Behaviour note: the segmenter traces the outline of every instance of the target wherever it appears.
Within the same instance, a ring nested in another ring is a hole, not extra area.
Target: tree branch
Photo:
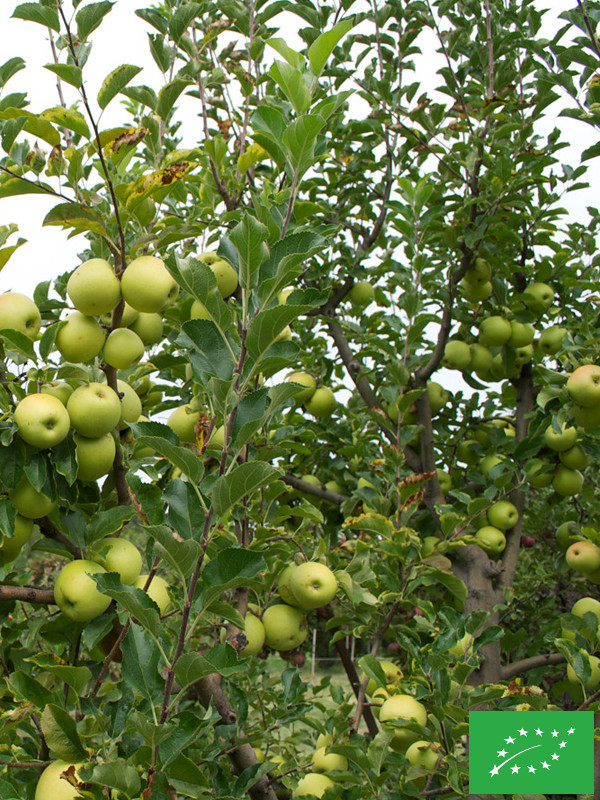
[[[560,664],[566,661],[565,657],[560,653],[554,653],[550,654],[543,654],[523,659],[519,661],[506,665],[501,668],[501,680],[509,680],[515,676],[543,666]]]
[[[52,589],[24,586],[0,585],[0,600],[13,600],[43,605],[55,605],[54,592]]]
[[[316,486],[306,481],[289,474],[285,474],[281,479],[286,484],[301,492],[312,495],[336,505],[340,505],[344,502],[349,499],[348,496],[335,491],[331,491],[321,486]]]
[[[60,543],[77,559],[83,558],[83,551],[78,547],[66,536],[59,531],[47,517],[45,517],[36,521],[43,535]]]

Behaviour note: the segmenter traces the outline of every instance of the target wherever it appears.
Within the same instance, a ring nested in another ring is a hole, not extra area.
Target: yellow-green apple
[[[68,316],[60,326],[55,339],[56,346],[65,360],[78,363],[88,361],[96,357],[101,351],[105,341],[105,331],[97,320],[76,310]]]
[[[535,282],[526,287],[524,295],[524,301],[526,306],[535,313],[540,314],[547,310],[552,305],[554,298],[554,290],[547,283]]]
[[[4,565],[16,559],[20,552],[23,546],[29,539],[33,531],[33,520],[24,517],[16,513],[13,532],[11,537],[2,535],[0,546],[0,564]]]
[[[190,311],[190,319],[202,319],[211,320],[212,316],[203,303],[197,299],[195,299],[192,304]]]
[[[560,426],[560,430],[556,430],[552,424],[547,427],[544,433],[544,441],[547,447],[557,452],[567,450],[574,446],[577,440],[577,429],[573,426],[569,426],[564,421]]]
[[[471,351],[469,346],[465,341],[452,340],[447,343],[444,350],[444,354],[442,360],[442,364],[449,369],[463,370],[469,367],[471,360]]]
[[[595,689],[600,683],[600,659],[593,655],[588,655],[591,673],[590,676],[584,685],[587,690]],[[574,683],[583,683],[572,667],[569,663],[567,669],[567,676],[568,680]]]
[[[374,287],[367,281],[356,281],[350,291],[348,296],[351,302],[357,306],[366,307],[374,300],[375,294]]]
[[[68,778],[73,777],[78,783],[80,782],[78,771],[84,765],[80,764],[71,764],[62,760],[57,760],[50,763],[42,772],[37,783],[34,800],[77,800],[84,797],[78,790],[76,786],[73,786]],[[80,783],[82,789],[84,788],[83,783]],[[66,777],[61,777],[66,773]]]
[[[571,608],[571,614],[583,619],[585,614],[588,613],[594,614],[596,618],[596,631],[600,630],[600,602],[594,598],[590,597],[583,597],[576,601]]]
[[[459,286],[461,293],[466,300],[473,303],[479,303],[489,298],[492,294],[493,288],[491,281],[476,282],[471,280],[466,276],[460,281]]]
[[[425,707],[411,695],[398,694],[391,697],[384,702],[380,710],[380,723],[396,721],[414,721],[424,727],[427,723],[427,713]],[[409,745],[419,739],[419,733],[402,728],[388,726],[393,732],[393,737],[390,745],[396,750],[406,750]]]
[[[71,301],[77,310],[88,316],[94,316],[111,312],[119,303],[121,299],[121,290],[120,283],[111,266],[106,260],[99,258],[93,258],[83,263],[73,271],[67,283],[67,293]]]
[[[159,609],[161,615],[165,614],[170,610],[172,603],[169,591],[169,585],[165,579],[158,575],[154,575],[148,588],[145,590],[149,597],[155,602]],[[149,575],[145,574],[139,576],[136,580],[133,585],[137,588],[144,590]]]
[[[76,389],[70,397],[67,403],[67,408],[73,428],[80,434],[89,438],[98,438],[112,430],[118,425],[121,414],[121,404],[118,396],[115,391],[106,384],[92,382]]]
[[[41,316],[37,305],[29,297],[17,292],[6,292],[0,295],[0,330],[15,330],[24,334],[34,341],[38,336],[41,325]]]
[[[337,404],[334,393],[327,387],[319,387],[314,392],[310,398],[305,404],[305,408],[308,413],[317,418],[325,418],[331,415]]]
[[[50,395],[41,393],[26,395],[17,405],[14,412],[14,417],[19,436],[26,442],[34,447],[42,449],[51,448],[66,438],[71,424],[68,412],[60,400]]]
[[[538,341],[538,345],[541,351],[547,355],[554,355],[561,350],[564,337],[568,332],[566,328],[557,325],[553,325],[543,330]]]
[[[585,575],[591,574],[600,569],[600,550],[592,541],[585,540],[575,542],[569,546],[566,552],[566,562],[569,567]]]
[[[209,251],[198,256],[198,259],[209,266],[216,278],[218,290],[224,300],[234,293],[238,285],[238,276],[236,270],[224,259],[214,251]]]
[[[129,369],[140,361],[144,353],[144,344],[138,334],[129,328],[117,328],[110,333],[106,339],[103,350],[103,357],[105,362],[116,369]]]
[[[488,510],[487,514],[490,525],[503,531],[508,530],[515,526],[519,517],[517,508],[510,501],[500,500],[492,505]]]
[[[510,339],[512,332],[511,323],[505,318],[499,315],[493,315],[484,319],[479,326],[479,342],[484,345],[489,346],[500,346],[506,344]]]
[[[414,766],[422,766],[429,772],[434,772],[441,752],[441,744],[423,740],[418,740],[410,745],[406,751],[406,756],[410,764]],[[413,783],[420,788],[424,787],[427,779],[427,775],[421,775],[412,779]]]
[[[128,327],[138,335],[145,346],[149,346],[159,343],[163,338],[163,320],[160,314],[156,313],[150,313],[140,312],[137,318]]]
[[[116,446],[115,439],[112,433],[108,432],[100,437],[90,438],[74,433],[74,441],[76,446],[77,472],[77,478],[83,482],[94,481],[107,474],[112,468],[116,453]]]
[[[284,652],[294,649],[304,642],[308,634],[308,627],[306,619],[301,609],[292,607],[285,604],[279,604],[268,607],[263,615],[262,620],[265,631],[265,641],[268,646],[275,650]]]
[[[279,342],[280,341],[290,341],[292,338],[292,332],[291,327],[288,325],[283,328],[283,330],[276,336],[275,341]]]
[[[219,452],[223,450],[225,441],[225,427],[222,425],[213,429],[208,440],[206,447],[206,451],[208,452],[212,451]]]
[[[172,411],[167,420],[167,425],[178,435],[181,442],[192,443],[196,442],[196,433],[195,428],[200,416],[200,412],[192,411],[190,404],[186,404],[177,408]]]
[[[525,465],[525,472],[528,482],[533,486],[537,488],[542,488],[550,486],[554,477],[555,469],[555,465],[542,458],[531,458]]]
[[[573,520],[562,523],[556,530],[556,541],[557,545],[561,550],[565,550],[572,544],[580,539],[581,529],[579,524]]]
[[[493,526],[489,525],[481,528],[476,532],[476,538],[480,544],[481,548],[492,557],[498,557],[504,550],[506,546],[506,539],[504,533],[499,529]]]
[[[600,426],[600,404],[595,407],[583,407],[578,405],[574,405],[572,411],[577,425],[582,427],[586,431],[592,430]]]
[[[299,780],[292,792],[292,798],[306,797],[307,796],[321,798],[327,789],[331,788],[336,784],[328,777],[321,773],[307,773]]]
[[[371,710],[375,718],[379,720],[379,715],[381,707],[385,701],[391,696],[390,692],[382,687],[378,687],[371,695]]]
[[[60,400],[65,406],[74,389],[67,382],[61,381],[50,381],[41,385],[40,390],[41,393],[50,395]]]
[[[119,422],[120,429],[126,428],[128,423],[138,421],[142,413],[142,403],[135,389],[123,380],[117,379],[117,391],[120,399],[121,411]]]
[[[380,660],[378,663],[384,673],[386,686],[386,690],[389,694],[394,691],[395,685],[399,683],[402,678],[402,672],[399,666],[395,663],[388,660]],[[369,696],[373,696],[379,687],[378,682],[373,678],[369,678],[366,688],[366,692]]]
[[[584,477],[581,471],[570,469],[561,464],[557,469],[552,482],[553,489],[559,494],[563,496],[573,496],[579,493],[583,487]]]
[[[576,404],[584,408],[591,407],[596,407],[600,402],[600,365],[591,364],[587,364],[579,367],[572,372],[567,381],[567,389],[571,397]]]
[[[245,623],[244,632],[247,642],[243,649],[239,653],[240,656],[253,656],[258,654],[263,648],[265,640],[265,630],[261,620],[254,614],[248,611],[244,618]]]
[[[290,577],[290,588],[300,608],[316,608],[325,606],[334,599],[337,589],[337,580],[332,570],[319,562],[306,562],[296,567]]]
[[[312,768],[315,772],[322,773],[326,773],[335,770],[348,770],[348,759],[342,755],[327,752],[327,747],[323,746],[314,750]]]
[[[38,519],[47,516],[56,507],[56,503],[46,495],[38,491],[34,488],[26,477],[23,477],[14,488],[8,491],[8,495],[10,500],[20,515],[29,519]]]
[[[91,575],[98,574],[103,574],[107,571],[99,564],[87,559],[77,559],[66,564],[60,572],[56,580],[54,588],[54,596],[55,602],[66,616],[76,621],[87,622],[102,614],[110,605],[111,599],[98,591],[96,584]]]
[[[158,313],[170,302],[175,298],[178,292],[178,286],[161,259],[154,256],[140,256],[128,264],[121,277],[121,288],[123,296],[127,303],[138,311],[148,313]]]
[[[559,452],[559,459],[562,464],[569,469],[576,470],[583,470],[589,465],[590,461],[589,456],[580,444],[575,444],[573,447],[565,451]]]
[[[285,604],[297,607],[300,605],[296,599],[291,588],[291,576],[297,567],[293,562],[285,567],[278,577],[277,584],[277,592]]]
[[[306,387],[306,388],[294,395],[294,402],[301,404],[310,399],[316,390],[316,379],[311,375],[304,372],[295,372],[288,376],[286,380],[291,383]]]
[[[466,632],[449,650],[450,654],[457,657],[463,657],[472,653],[474,637],[471,633]]]
[[[128,540],[118,537],[108,537],[96,543],[94,560],[105,568],[107,572],[118,572],[121,583],[132,586],[140,576],[142,565],[142,555],[136,546]]]
[[[278,294],[278,302],[281,306],[287,304],[287,300],[290,295],[294,290],[294,288],[287,288],[282,290]]]
[[[139,311],[133,308],[127,303],[125,301],[121,321],[121,327],[130,327],[140,315]]]
[[[528,323],[522,323],[515,320],[510,320],[511,330],[511,334],[507,344],[516,348],[521,348],[531,344],[533,341],[535,332],[533,326]]]

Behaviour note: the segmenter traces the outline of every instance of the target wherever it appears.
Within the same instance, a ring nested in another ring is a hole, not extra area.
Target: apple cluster
[[[304,387],[301,391],[296,394],[294,398],[296,404],[303,405],[306,411],[317,419],[322,419],[330,417],[337,404],[334,394],[330,388],[325,386],[318,387],[316,380],[313,376],[305,372],[294,372],[287,377],[288,382]]]

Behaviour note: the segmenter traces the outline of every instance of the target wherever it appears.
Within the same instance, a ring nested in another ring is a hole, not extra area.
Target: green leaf
[[[176,10],[171,19],[169,26],[169,32],[174,42],[178,44],[181,38],[193,20],[200,15],[202,8],[201,4],[197,3],[186,3]]]
[[[222,241],[221,246],[227,258],[234,263],[237,268],[241,287],[251,289],[257,285],[260,266],[269,257],[269,249],[267,243],[269,234],[268,229],[253,216],[246,213],[242,219]],[[233,247],[235,254],[230,254]]]
[[[232,323],[231,312],[218,291],[216,277],[208,265],[198,259],[192,258],[182,259],[176,256],[174,265],[168,261],[167,266],[179,285],[195,298],[204,304],[218,328],[224,332],[230,328]]]
[[[81,68],[74,65],[66,64],[45,64],[44,68],[54,73],[63,81],[78,88],[82,86],[82,72]]]
[[[90,134],[88,126],[82,114],[77,111],[58,106],[47,109],[40,114],[41,118],[53,123],[58,126],[71,130],[89,140]]]
[[[266,418],[266,405],[269,394],[269,390],[265,387],[244,396],[238,405],[232,433],[232,438],[237,449],[241,448],[245,444],[250,441],[256,432],[263,424]]]
[[[155,603],[142,589],[122,584],[117,573],[112,572],[91,575],[97,585],[98,591],[114,599],[121,606],[144,628],[157,638],[160,632],[160,616]]]
[[[246,344],[248,351],[257,361],[262,358],[265,353],[287,326],[300,316],[310,310],[311,306],[307,305],[290,305],[286,304],[261,311],[250,323],[246,340]]]
[[[256,578],[258,574],[265,569],[265,563],[263,558],[259,553],[236,547],[223,550],[207,564],[201,574],[201,606],[206,609],[216,600],[229,590],[241,586],[246,586],[249,580]]]
[[[33,704],[36,708],[41,709],[51,702],[55,699],[54,694],[35,679],[20,669],[12,672],[8,681],[9,685],[14,692],[18,700],[22,699]]]
[[[72,688],[79,695],[83,694],[86,687],[92,678],[92,672],[88,667],[82,666],[79,667],[56,663],[58,658],[53,654],[47,653],[41,653],[23,660],[34,664],[44,671],[52,675]]]
[[[304,57],[298,52],[289,47],[287,43],[284,39],[277,37],[272,37],[266,40],[266,44],[273,48],[277,52],[295,69],[302,71],[306,64]]]
[[[33,183],[17,178],[11,178],[0,182],[0,198],[16,196],[28,194],[54,194],[54,190],[49,185],[40,183]]]
[[[43,226],[55,225],[64,228],[72,228],[78,233],[93,232],[105,237],[106,233],[103,216],[93,208],[76,203],[70,203],[61,203],[53,207],[43,220]]]
[[[326,122],[321,116],[306,114],[293,121],[286,129],[283,135],[282,140],[287,149],[289,160],[297,176],[301,176],[313,165],[315,158],[315,149],[318,134]]]
[[[17,789],[13,786],[6,780],[0,778],[0,800],[22,800],[22,789]]]
[[[304,268],[303,262],[312,255],[324,249],[326,245],[324,237],[311,231],[289,234],[272,246],[268,259],[261,266],[258,293],[262,305],[267,305],[284,288],[293,283],[302,272]]]
[[[65,710],[54,704],[50,703],[42,711],[40,722],[45,741],[51,752],[58,758],[73,763],[87,759],[87,753],[78,735],[75,722]]]
[[[214,512],[220,519],[244,497],[253,493],[270,481],[276,480],[281,472],[264,462],[247,462],[237,465],[228,475],[222,475],[215,483],[212,496]]]
[[[95,764],[92,769],[81,770],[81,777],[83,781],[98,785],[102,787],[108,787],[129,798],[139,797],[141,789],[141,780],[135,768],[122,759],[112,757],[109,763]]]
[[[76,15],[76,19],[78,31],[78,35],[81,42],[85,41],[90,34],[99,27],[103,19],[112,8],[115,3],[105,0],[102,2],[92,3],[87,5],[80,11]]]
[[[142,8],[135,11],[135,14],[142,19],[147,22],[161,33],[165,35],[168,31],[168,21],[158,10],[150,8]]]
[[[60,24],[57,11],[47,6],[43,6],[36,2],[21,3],[13,12],[12,18],[16,18],[36,22],[55,31],[60,34]]]
[[[215,673],[226,676],[248,670],[245,659],[240,660],[236,651],[231,645],[224,643],[214,647],[204,656],[194,653],[186,653],[178,660],[175,670],[175,677],[180,686],[184,689],[204,677]]]
[[[154,111],[156,107],[157,99],[156,93],[150,87],[143,85],[138,85],[140,86],[127,87],[122,90],[123,94],[135,102],[142,104]]]
[[[4,267],[10,258],[17,249],[24,244],[28,240],[21,238],[19,238],[16,244],[11,246],[0,249],[0,270]]]
[[[291,103],[298,114],[302,114],[310,106],[311,98],[311,94],[304,77],[304,73],[285,62],[276,60],[271,67],[269,71],[270,76],[278,85]]]
[[[123,64],[113,70],[104,80],[98,94],[97,99],[99,107],[104,109],[116,95],[124,89],[127,85],[141,70],[141,68],[133,65]]]
[[[54,147],[60,144],[61,140],[59,132],[46,120],[28,111],[19,107],[8,106],[3,108],[0,112],[0,120],[8,120],[25,119],[24,128],[27,132],[42,139],[46,142]]]
[[[25,61],[20,56],[16,56],[9,59],[0,66],[0,87],[3,87],[11,77],[26,67]]]
[[[223,380],[231,380],[235,366],[230,347],[228,347],[220,330],[212,320],[194,319],[183,323],[183,332],[177,338],[176,342],[184,347],[193,348],[189,355],[191,361],[195,369],[217,377]]]
[[[204,470],[202,459],[189,449],[173,443],[165,436],[173,433],[169,427],[160,423],[152,422],[142,422],[131,425],[132,432],[138,444],[150,447],[158,454],[162,456],[179,469],[195,483],[199,483],[203,476]]]
[[[0,330],[0,338],[4,342],[6,349],[18,352],[33,360],[36,358],[31,339],[22,332],[15,330],[5,329],[7,330]]]
[[[355,23],[352,19],[345,19],[337,23],[331,30],[321,33],[311,45],[308,50],[308,54],[312,72],[316,78],[320,76],[330,55],[334,48],[343,37],[349,31],[354,27]]]
[[[197,542],[193,540],[179,541],[174,538],[172,529],[166,526],[150,526],[145,528],[146,533],[156,540],[164,551],[165,555],[170,562],[185,578],[189,577],[195,568],[198,561],[203,552],[202,546]]]
[[[164,689],[164,683],[159,674],[160,651],[148,632],[138,624],[132,623],[121,645],[121,649],[123,658],[122,675],[124,681],[134,691],[139,693],[153,705],[161,701]]]
[[[115,506],[115,507],[96,512],[86,528],[86,541],[90,543],[100,540],[121,530],[124,524],[130,521],[135,515],[135,508],[131,505],[126,506]]]
[[[76,446],[73,438],[69,436],[52,448],[50,452],[50,456],[53,464],[57,472],[64,477],[70,486],[76,481],[78,466],[76,456]]]
[[[158,99],[156,109],[157,113],[161,119],[166,120],[174,105],[180,95],[189,84],[189,81],[180,78],[176,78],[161,89],[158,95]]]

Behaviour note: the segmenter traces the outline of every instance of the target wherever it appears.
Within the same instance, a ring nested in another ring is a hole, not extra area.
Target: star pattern
[[[522,728],[518,731],[521,736],[527,736],[527,734],[528,732]]]
[[[498,765],[494,765],[490,772],[491,776],[498,775],[502,767],[510,761],[528,750],[536,749],[542,745],[534,745],[516,753],[511,756],[505,748],[497,751],[498,758],[506,759]],[[531,762],[526,768],[529,774],[535,774],[537,769],[550,770],[551,764],[547,760],[539,761],[539,768]],[[511,764],[510,768],[511,774],[518,774],[521,767],[517,764]],[[515,737],[510,736],[504,740],[509,745],[513,745],[516,741]],[[528,731],[523,728],[518,730],[519,736],[528,736]],[[567,743],[564,739],[557,743],[559,749],[565,748]],[[555,762],[559,760],[559,754],[555,752],[551,756],[551,761]],[[560,734],[556,729],[550,732],[552,738],[557,738]],[[540,728],[536,728],[535,731],[536,736],[543,736],[543,732]],[[567,731],[567,735],[573,734],[576,730],[572,727]]]
[[[537,730],[536,728],[536,735],[540,735],[541,736],[543,732],[542,731],[542,730],[538,728]]]
[[[514,773],[518,773],[519,769],[519,766],[515,765],[513,765],[511,769],[512,772]]]
[[[564,748],[566,746],[566,742],[565,741],[561,741],[563,742],[560,742],[559,746],[560,748]]]
[[[510,744],[514,743],[515,739],[509,736],[506,740],[505,740],[507,744]]]
[[[534,765],[530,765],[528,768],[529,772],[531,773],[535,773],[536,771],[535,767],[532,766]]]
[[[498,752],[498,757],[504,757],[506,754],[507,756],[507,751],[503,749],[502,750]]]
[[[544,769],[549,769],[550,765],[545,761],[543,762],[541,762]]]

